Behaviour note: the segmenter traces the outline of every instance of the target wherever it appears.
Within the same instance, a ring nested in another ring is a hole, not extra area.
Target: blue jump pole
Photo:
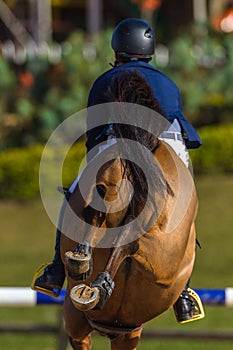
[[[0,306],[31,306],[49,304],[63,304],[66,292],[64,288],[58,297],[49,296],[33,290],[29,287],[0,287]],[[194,289],[201,299],[204,305],[220,305],[229,307],[233,307],[233,288],[227,288],[223,289]]]

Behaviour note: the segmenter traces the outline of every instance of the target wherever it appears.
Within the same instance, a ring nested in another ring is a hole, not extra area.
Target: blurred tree
[[[199,126],[216,122],[230,121],[233,108],[233,102],[231,92],[233,88],[233,49],[231,36],[226,34],[213,32],[207,27],[203,30],[199,31],[199,27],[193,27],[183,35],[174,40],[170,47],[170,62],[165,72],[175,81],[181,90],[183,98],[184,112],[193,123]]]
[[[0,123],[1,149],[37,143],[44,143],[57,126],[68,117],[86,107],[88,94],[92,84],[96,78],[110,67],[109,62],[114,62],[114,54],[109,44],[111,40],[112,28],[93,36],[92,41],[81,30],[71,34],[63,52],[63,56],[60,62],[52,65],[46,58],[28,59],[24,66],[13,66],[0,57],[0,72],[1,76],[0,85],[1,90],[0,103]],[[181,90],[185,115],[197,126],[228,121],[232,119],[233,102],[232,98],[233,82],[233,47],[231,34],[216,32],[212,31],[208,28],[194,26],[178,37],[169,45],[169,64],[161,69],[174,80]],[[83,128],[84,121],[80,120],[80,128]],[[156,60],[151,63],[157,65]]]
[[[210,18],[210,22],[214,29],[218,30],[219,31],[232,32],[233,30],[233,14],[232,16],[233,10],[233,1],[231,0],[221,0],[223,1],[216,0],[212,0],[209,5]]]
[[[3,78],[0,83],[3,93],[0,98],[1,121],[0,122],[1,148],[13,147],[29,145],[35,143],[44,143],[57,126],[65,119],[74,113],[86,107],[88,93],[92,83],[98,75],[109,67],[109,62],[114,61],[113,53],[111,49],[110,45],[106,45],[106,41],[110,43],[112,31],[109,30],[93,36],[91,41],[82,30],[75,32],[70,35],[68,42],[64,43],[64,54],[61,60],[57,64],[52,64],[45,58],[28,58],[26,63],[20,66],[11,64],[3,59],[0,60],[0,72]],[[84,127],[83,123],[80,119],[80,129]]]
[[[131,0],[131,2],[136,4],[139,6],[141,13],[141,17],[145,20],[152,24],[153,23],[153,19],[154,11],[155,11],[161,6],[162,2],[162,0]]]

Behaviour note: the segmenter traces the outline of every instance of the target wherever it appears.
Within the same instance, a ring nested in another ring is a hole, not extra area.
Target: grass
[[[232,215],[233,193],[233,176],[208,177],[196,178],[199,198],[199,211],[196,224],[197,228],[197,235],[203,248],[197,251],[196,262],[191,281],[192,286],[198,288],[222,288],[232,286],[232,267],[233,263],[232,246]],[[1,237],[0,254],[1,278],[1,286],[30,286],[31,280],[35,270],[42,263],[52,258],[55,235],[55,228],[48,218],[39,200],[27,202],[18,202],[6,201],[0,202]],[[180,331],[216,330],[221,331],[232,331],[232,309],[227,309],[223,307],[206,307],[206,318],[201,321],[181,326],[177,324],[172,309],[146,325],[144,329],[170,329]],[[0,324],[26,324],[57,325],[60,307],[54,306],[39,306],[32,308],[19,307],[15,308],[5,307],[0,307]],[[184,349],[199,350],[233,350],[233,342],[225,341],[170,340],[162,339],[149,340],[142,338],[137,350],[180,350]],[[54,335],[14,334],[0,334],[0,349],[7,350],[55,350],[57,345],[57,340]],[[93,342],[93,350],[105,350],[110,349],[108,340],[104,338],[95,336]]]

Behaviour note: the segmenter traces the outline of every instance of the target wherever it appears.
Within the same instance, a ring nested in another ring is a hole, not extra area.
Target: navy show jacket
[[[185,143],[187,148],[198,148],[201,144],[201,140],[198,134],[194,128],[185,117],[182,112],[182,101],[180,91],[174,82],[164,74],[149,64],[142,61],[135,61],[133,62],[128,62],[110,69],[97,78],[90,91],[88,99],[88,107],[89,107],[108,102],[112,102],[106,99],[106,92],[112,81],[113,77],[114,77],[126,70],[137,70],[147,81],[151,87],[157,100],[167,119],[172,123],[176,119],[178,120],[181,127]],[[99,126],[93,129],[87,131],[87,139],[86,146],[88,151],[104,139],[98,138],[98,137],[106,126]],[[90,128],[91,121],[87,114],[87,127]]]

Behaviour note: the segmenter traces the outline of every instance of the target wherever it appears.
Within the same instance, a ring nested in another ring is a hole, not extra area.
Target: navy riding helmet
[[[149,23],[141,19],[135,18],[128,18],[121,21],[115,28],[113,32],[111,44],[112,48],[116,54],[116,58],[123,60],[136,60],[137,58],[142,59],[151,59],[151,57],[154,53],[155,49],[155,35],[153,30]]]

